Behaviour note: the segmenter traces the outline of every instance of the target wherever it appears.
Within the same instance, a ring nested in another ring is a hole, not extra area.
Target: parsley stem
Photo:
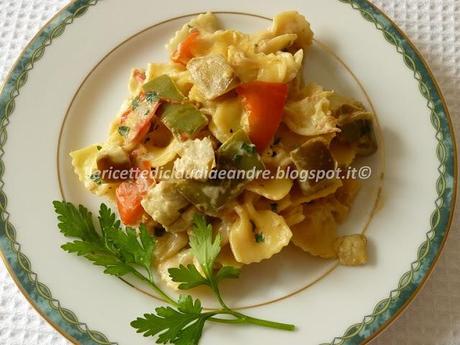
[[[223,300],[222,296],[221,295],[220,290],[217,284],[213,278],[211,277],[210,279],[208,276],[208,280],[209,280],[211,284],[211,288],[213,291],[218,301],[224,309],[229,311],[232,309],[230,308],[229,308]]]
[[[149,269],[148,271],[150,277],[147,277],[140,273],[140,272],[136,270],[133,272],[135,276],[144,281],[148,283],[161,297],[164,301],[172,305],[177,306],[178,304],[176,301],[167,294],[159,287],[154,283],[153,277]]]
[[[216,323],[233,324],[253,324],[258,326],[262,326],[262,327],[275,329],[289,331],[295,331],[295,326],[291,324],[280,323],[261,319],[254,318],[231,310],[220,310],[215,312],[216,314],[223,315],[232,315],[237,319],[225,319],[213,317],[208,320]]]
[[[287,331],[295,331],[295,326],[291,324],[282,323],[255,318],[246,315],[232,310],[218,310],[215,314],[224,315],[230,315],[235,317],[237,319],[227,319],[217,318],[213,317],[208,320],[218,323],[233,324],[252,324],[263,327]]]
[[[244,320],[239,318],[235,319],[226,319],[211,317],[209,320],[216,323],[229,324],[242,324],[246,323]],[[220,314],[222,314],[221,312]]]
[[[278,330],[295,331],[295,326],[291,324],[280,323],[251,317],[233,310],[224,302],[217,283],[210,273],[205,271],[211,288],[215,295],[217,299],[223,308],[218,314],[225,314],[235,316],[236,320],[213,319],[212,321],[218,322],[231,323],[247,323],[269,328],[280,329]]]
[[[247,323],[248,323],[268,328],[270,328],[288,331],[294,331],[295,329],[295,325],[282,323],[255,318],[246,315],[235,311],[231,311],[230,313],[236,317],[241,319]]]

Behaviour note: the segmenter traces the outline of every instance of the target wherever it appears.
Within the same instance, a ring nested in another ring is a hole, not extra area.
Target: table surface
[[[460,228],[459,207],[456,212],[449,239],[435,271],[424,288],[402,316],[378,338],[371,343],[375,345],[460,345]],[[457,136],[460,137],[460,98],[458,92],[460,84],[460,0],[371,0],[386,12],[408,35],[422,52],[431,66],[447,100],[453,120]],[[43,320],[22,295],[10,277],[2,262],[0,260],[0,345],[59,345],[70,344],[64,338]],[[67,0],[0,0],[0,81],[4,78],[25,45],[49,18],[69,2]]]

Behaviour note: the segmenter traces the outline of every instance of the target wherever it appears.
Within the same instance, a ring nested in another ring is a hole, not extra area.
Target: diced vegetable
[[[272,83],[257,81],[240,85],[237,89],[238,94],[242,97],[244,105],[249,113],[249,136],[252,142],[256,145],[258,152],[262,152],[271,142],[280,125],[284,108],[288,94],[288,85],[281,83]]]
[[[191,138],[207,125],[208,121],[207,117],[203,114],[191,104],[167,104],[164,108],[161,120],[179,140],[186,140]]]
[[[137,162],[137,167],[138,175],[136,181],[138,185],[141,192],[142,192],[144,196],[145,194],[151,187],[156,182],[154,176],[152,176],[151,171],[152,166],[151,165],[149,161],[145,160],[141,160]]]
[[[96,160],[98,169],[101,175],[98,177],[107,182],[113,182],[128,179],[128,176],[124,176],[123,171],[128,171],[131,167],[131,161],[128,153],[120,146],[111,144],[112,145],[106,145],[98,151]]]
[[[150,164],[144,161],[137,167],[138,171],[138,175],[135,181],[125,181],[118,186],[115,193],[117,206],[122,222],[126,225],[136,225],[140,222],[141,218],[144,213],[144,210],[141,204],[142,199],[155,181],[150,174]],[[128,175],[131,179],[133,177]]]
[[[190,140],[183,143],[179,151],[180,159],[175,160],[174,165],[174,170],[177,176],[184,176],[181,178],[204,180],[206,180],[210,171],[215,167],[215,155],[213,146],[211,140],[207,137],[200,139]]]
[[[157,222],[166,227],[172,224],[180,217],[182,209],[188,205],[187,201],[177,190],[174,181],[161,181],[148,191],[141,203],[147,213]]]
[[[372,115],[367,112],[359,112],[349,116],[344,116],[340,118],[338,126],[341,130],[334,140],[340,143],[351,145],[355,147],[359,156],[368,156],[376,152],[377,148],[377,143],[373,127],[373,122]]]
[[[136,182],[132,181],[127,181],[122,183],[117,187],[116,192],[116,200],[117,206],[122,222],[126,225],[134,225],[138,224],[144,212],[141,203],[142,198],[145,193]]]
[[[353,235],[345,236],[338,238],[335,242],[335,248],[340,264],[347,266],[357,266],[366,264],[368,262],[367,243],[367,238],[363,235],[356,234],[358,235]]]
[[[184,104],[179,104],[184,100],[184,96],[180,92],[171,78],[167,75],[163,75],[145,84],[143,88],[145,92],[154,92],[163,100],[180,103],[169,103],[164,105],[161,120],[175,136],[181,140],[189,139],[199,132],[202,128],[206,126],[208,122],[207,117],[203,114],[190,103]]]
[[[327,187],[331,184],[335,182],[335,179],[327,178],[326,175],[330,174],[330,171],[335,174],[335,170],[337,165],[328,147],[326,140],[322,138],[314,138],[309,140],[297,149],[291,152],[291,157],[297,169],[314,173],[312,177],[315,177],[304,182],[300,182],[300,186],[303,192],[308,195],[316,192]],[[324,174],[324,178],[318,180],[319,174]]]
[[[225,169],[235,169],[248,171],[254,168],[257,170],[263,170],[264,166],[254,144],[251,141],[244,130],[239,130],[231,136],[218,150],[218,165]]]
[[[334,91],[328,98],[330,103],[330,108],[332,116],[338,118],[342,116],[348,116],[354,113],[358,112],[362,112],[366,110],[365,106],[360,102],[351,98],[346,97]]]
[[[200,211],[211,216],[216,216],[219,210],[220,210],[231,200],[238,196],[244,189],[245,183],[240,180],[220,180],[204,181],[192,180],[182,180],[177,183],[177,190],[192,204]]]
[[[124,150],[130,151],[143,141],[151,128],[152,121],[159,107],[160,103],[157,99],[149,99],[146,94],[141,94],[132,101],[131,109],[122,115],[120,125],[118,128],[118,133],[125,138]]]
[[[183,101],[184,97],[177,87],[173,80],[167,75],[162,75],[144,84],[143,87],[144,92],[148,93],[149,92],[153,92],[157,94],[161,98],[165,100],[177,102]]]
[[[198,30],[192,30],[189,34],[179,45],[177,49],[171,57],[172,61],[185,65],[194,57],[194,50],[196,46],[200,34]]]
[[[221,55],[208,55],[210,56],[194,58],[187,63],[187,68],[190,72],[192,78],[196,86],[206,99],[211,100],[216,98],[228,92],[234,80],[234,72],[231,66],[227,62],[225,58]]]
[[[134,146],[141,143],[145,137],[147,135],[151,125],[153,117],[154,117],[154,113],[153,112],[146,116],[138,122],[136,124],[132,129],[129,134],[127,138],[127,141],[129,144]]]
[[[223,170],[236,170],[236,174],[234,179],[219,179],[215,178],[207,181],[185,180],[178,182],[177,188],[182,195],[199,210],[209,215],[215,215],[230,201],[238,196],[243,190],[248,181],[245,175],[246,179],[238,178],[238,171],[263,170],[264,166],[254,146],[249,139],[247,135],[243,130],[239,130],[219,148],[217,155],[218,161],[218,169]],[[219,177],[219,172],[214,176]]]

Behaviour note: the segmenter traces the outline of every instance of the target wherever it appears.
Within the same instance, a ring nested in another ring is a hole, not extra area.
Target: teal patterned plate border
[[[435,80],[428,66],[415,47],[401,30],[381,11],[366,0],[337,0],[351,6],[360,12],[363,17],[383,33],[384,38],[401,54],[404,62],[414,75],[419,84],[420,91],[427,101],[427,106],[431,112],[431,122],[436,132],[438,167],[439,174],[436,185],[437,197],[430,220],[431,227],[426,234],[426,239],[418,249],[417,258],[400,279],[397,287],[391,291],[388,297],[378,303],[372,312],[357,323],[348,328],[343,335],[336,337],[329,343],[322,345],[352,345],[366,343],[376,336],[389,324],[395,320],[416,295],[432,271],[445,243],[450,227],[455,206],[457,186],[457,163],[456,144],[447,105]],[[90,7],[96,5],[100,0],[76,0],[71,3],[48,22],[23,51],[7,78],[0,95],[0,246],[2,257],[11,275],[24,295],[40,314],[63,335],[72,342],[87,345],[117,344],[110,341],[107,336],[91,328],[83,322],[70,310],[62,306],[47,286],[38,280],[38,275],[32,269],[32,264],[21,250],[21,245],[17,242],[15,228],[9,221],[9,215],[7,209],[7,197],[3,191],[3,177],[5,169],[3,158],[9,118],[14,112],[16,98],[19,96],[21,87],[27,82],[28,72],[33,69],[35,63],[44,56],[47,46],[63,34],[67,26],[86,13]]]

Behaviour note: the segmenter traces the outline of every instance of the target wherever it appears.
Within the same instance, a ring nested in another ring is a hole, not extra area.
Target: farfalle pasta
[[[303,81],[303,66],[308,63],[308,50],[314,39],[308,21],[295,11],[276,15],[269,30],[252,34],[222,28],[217,17],[211,13],[200,15],[181,28],[167,45],[169,62],[151,62],[145,69],[135,68],[129,77],[129,96],[110,128],[106,141],[70,153],[75,172],[86,189],[93,193],[114,199],[122,222],[133,227],[142,223],[158,238],[155,263],[161,276],[173,289],[178,286],[169,279],[168,268],[195,263],[188,244],[194,214],[198,212],[207,215],[214,231],[221,234],[222,251],[216,261],[218,265],[242,266],[269,259],[292,243],[311,255],[327,259],[338,258],[343,265],[362,265],[367,261],[366,242],[364,236],[338,237],[337,228],[347,217],[359,186],[357,182],[340,176],[325,178],[278,176],[280,172],[322,171],[327,172],[349,167],[357,157],[372,155],[377,149],[374,131],[374,115],[359,102],[313,83],[306,85]],[[261,172],[265,174],[253,176],[250,172]]]

